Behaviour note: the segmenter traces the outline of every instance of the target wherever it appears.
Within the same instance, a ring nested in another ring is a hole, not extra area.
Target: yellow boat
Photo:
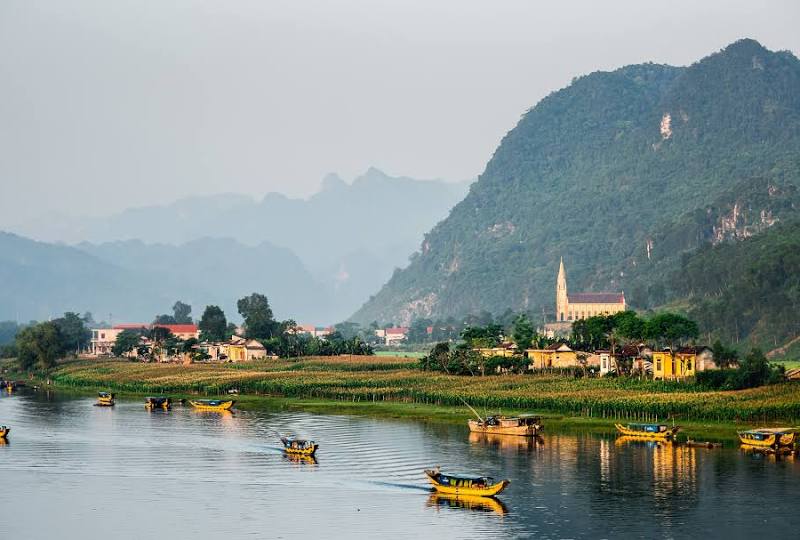
[[[478,420],[468,420],[468,425],[471,433],[479,433],[533,437],[537,435],[543,428],[540,416],[524,415],[516,417],[508,417],[500,415],[495,415]]]
[[[227,411],[231,409],[235,403],[235,400],[189,400],[190,404],[198,410],[211,411]]]
[[[0,426],[0,439],[6,440],[5,439],[7,438],[9,431],[10,433],[10,428],[6,426]]]
[[[681,428],[677,426],[670,427],[664,424],[648,424],[632,423],[627,425],[615,424],[616,430],[624,436],[639,437],[651,439],[666,440],[672,439]]]
[[[506,488],[511,483],[507,480],[503,480],[495,483],[493,479],[489,477],[461,477],[441,474],[438,467],[436,469],[424,471],[436,491],[443,494],[485,497],[492,497],[498,494]]]
[[[319,445],[312,441],[300,439],[284,437],[280,437],[284,447],[284,451],[288,454],[313,457],[318,449]]]
[[[760,448],[790,448],[794,446],[796,440],[797,432],[792,428],[758,428],[758,429],[736,432],[742,445]]]
[[[427,506],[432,507],[445,507],[487,512],[493,512],[501,516],[507,514],[508,510],[502,502],[494,497],[453,495],[435,492],[431,494],[428,500]]]
[[[167,397],[160,396],[158,397],[147,397],[145,403],[145,408],[148,410],[153,410],[157,408],[160,408],[164,410],[171,410],[171,398]]]
[[[107,392],[99,392],[97,402],[95,406],[115,406],[114,394]]]

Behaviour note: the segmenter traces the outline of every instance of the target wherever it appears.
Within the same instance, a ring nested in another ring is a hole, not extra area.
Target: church
[[[556,321],[561,322],[569,322],[599,315],[608,315],[627,310],[624,293],[600,292],[568,293],[566,273],[562,257],[560,263],[556,287]]]

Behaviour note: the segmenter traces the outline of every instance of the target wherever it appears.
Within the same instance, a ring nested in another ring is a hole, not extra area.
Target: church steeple
[[[567,288],[566,273],[563,261],[563,255],[560,260],[559,272],[558,272],[556,292],[556,321],[562,321],[566,320],[566,316],[568,309],[568,301]]]

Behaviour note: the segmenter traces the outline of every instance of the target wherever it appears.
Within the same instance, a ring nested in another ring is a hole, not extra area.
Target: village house
[[[98,357],[103,356],[111,356],[113,347],[116,342],[117,336],[125,330],[141,330],[144,332],[155,327],[165,328],[181,340],[195,339],[199,339],[199,330],[196,324],[161,324],[125,323],[112,326],[111,328],[101,328],[92,330],[92,336],[90,342],[89,352],[90,356]]]
[[[579,358],[579,352],[572,349],[565,343],[561,342],[557,342],[543,349],[526,349],[525,354],[530,361],[529,369],[564,368],[577,366],[581,365]]]
[[[391,328],[387,328],[383,330],[376,330],[376,337],[383,337],[385,345],[393,345],[398,344],[406,340],[409,328],[407,327],[395,327]]]
[[[662,380],[671,379],[680,379],[695,376],[697,372],[717,368],[716,364],[713,359],[713,354],[710,348],[704,346],[682,347],[676,350],[674,356],[669,348],[665,348],[660,351],[652,352],[653,372],[653,378]]]
[[[251,361],[268,357],[266,349],[261,343],[256,340],[234,335],[229,341],[223,342],[206,342],[199,344],[196,348],[204,352],[209,356],[208,360],[212,361],[229,362],[236,362]]]
[[[334,329],[333,327],[318,327],[313,325],[307,324],[302,324],[295,327],[295,334],[300,335],[306,335],[314,337],[320,338],[324,337],[333,333]]]
[[[499,345],[499,346],[492,348],[478,348],[473,350],[477,352],[484,357],[503,357],[507,358],[517,355],[517,345],[511,342],[507,342]]]

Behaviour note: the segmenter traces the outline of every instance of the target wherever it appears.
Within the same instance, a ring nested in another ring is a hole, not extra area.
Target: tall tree
[[[139,330],[125,329],[117,335],[114,345],[112,347],[112,354],[115,356],[120,357],[135,349],[137,349],[141,342],[142,333]]]
[[[224,312],[219,306],[213,305],[209,305],[205,309],[199,323],[200,337],[202,341],[224,341],[226,338],[227,322]]]
[[[88,345],[91,339],[91,332],[86,326],[83,319],[78,313],[72,312],[66,312],[63,317],[58,318],[52,321],[59,329],[65,350],[69,350],[77,354]]]
[[[172,306],[174,316],[175,324],[191,324],[192,322],[191,313],[192,307],[189,305],[179,300]]]
[[[56,362],[64,353],[64,340],[58,326],[52,320],[24,328],[16,337],[16,342],[20,367],[25,370],[29,370],[35,367],[42,369],[47,369],[54,366]]]
[[[523,313],[518,316],[514,321],[512,337],[517,346],[517,351],[522,351],[531,348],[535,332],[532,324],[527,315]]]
[[[246,337],[254,339],[263,340],[272,338],[277,332],[278,328],[278,324],[273,317],[273,313],[266,296],[258,293],[254,293],[238,300],[237,305],[238,310],[244,321]]]

